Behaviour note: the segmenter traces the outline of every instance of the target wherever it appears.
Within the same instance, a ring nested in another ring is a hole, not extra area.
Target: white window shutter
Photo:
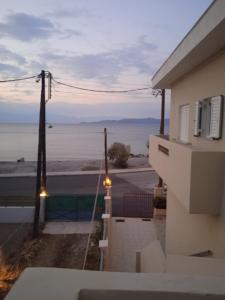
[[[180,133],[179,140],[185,143],[188,143],[189,141],[189,113],[190,109],[189,105],[184,105],[180,107]]]
[[[215,96],[217,97],[212,97],[210,100],[211,107],[210,120],[210,137],[214,139],[220,139],[222,136],[222,126],[223,108],[223,96]]]
[[[200,136],[201,129],[200,126],[201,128],[200,123],[200,112],[201,102],[199,101],[198,100],[195,104],[195,111],[194,126],[194,136]]]

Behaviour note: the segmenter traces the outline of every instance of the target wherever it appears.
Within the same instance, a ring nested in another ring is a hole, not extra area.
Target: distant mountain
[[[115,120],[106,120],[91,122],[82,122],[79,124],[107,124],[111,125],[116,124],[158,124],[160,123],[160,119],[152,118],[123,118],[125,119]],[[168,125],[169,123],[169,119],[165,119],[165,124]]]

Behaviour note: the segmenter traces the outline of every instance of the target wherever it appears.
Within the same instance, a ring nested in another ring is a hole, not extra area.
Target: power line
[[[53,90],[54,96],[56,96],[60,97],[63,95],[67,96],[68,97],[72,96],[85,97],[97,96],[102,98],[102,97],[106,98],[111,97],[115,98],[115,97],[119,98],[128,97],[127,92],[126,94],[124,93],[118,96],[116,93],[107,93],[107,97],[105,93],[97,93],[97,92],[91,95],[84,92],[67,91],[61,90],[55,90],[57,89]],[[149,96],[148,94],[144,93],[134,93],[136,92],[132,93],[132,97],[130,94],[129,97],[141,98],[145,98],[154,97],[151,95]]]
[[[17,78],[5,80],[0,80],[0,83],[5,83],[10,82],[21,81],[30,79],[35,78],[37,78],[38,75],[34,75],[34,76],[19,78]]]
[[[84,88],[68,84],[58,81],[53,78],[53,81],[58,84],[61,85],[76,89],[84,91],[99,93],[124,93],[135,92],[140,91],[147,90],[151,89],[151,87],[147,87],[134,89],[122,90],[104,90],[92,89]]]

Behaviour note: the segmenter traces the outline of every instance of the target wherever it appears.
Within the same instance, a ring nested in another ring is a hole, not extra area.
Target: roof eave
[[[215,0],[177,47],[152,78],[152,87],[156,89],[171,88],[171,85],[178,79],[186,74],[210,57],[215,54],[220,50],[225,47],[225,41],[224,37],[225,27],[225,1]]]

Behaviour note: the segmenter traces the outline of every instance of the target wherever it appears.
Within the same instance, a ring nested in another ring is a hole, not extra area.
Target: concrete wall
[[[10,207],[0,207],[0,223],[33,223],[34,213],[35,206],[18,207],[14,206],[16,207],[8,206]],[[40,222],[44,222],[45,220],[45,198],[41,196],[40,203]]]
[[[213,250],[214,257],[225,258],[225,205],[224,190],[223,193],[222,202],[219,216],[205,215],[200,214],[196,215],[189,214],[187,210],[182,206],[180,201],[168,186],[168,206],[167,217],[166,240],[166,247],[169,254],[189,254],[206,250]],[[195,101],[201,100],[208,97],[218,95],[225,95],[225,52],[223,51],[216,56],[212,58],[194,70],[186,76],[173,84],[172,89],[170,132],[170,138],[177,140],[179,133],[179,105],[190,104],[190,115],[189,138],[192,147],[217,151],[225,151],[225,105],[224,110],[223,134],[222,139],[216,141],[201,137],[193,137],[194,123]],[[221,165],[225,167],[222,160]],[[210,181],[205,184],[210,185]],[[223,182],[223,190],[224,188],[224,180]]]
[[[167,207],[166,230],[166,253],[171,254],[191,255],[200,252],[209,250],[213,251],[213,257],[221,258],[225,258],[225,242],[224,235],[225,233],[224,214],[220,216],[216,216],[203,214],[189,214],[187,210],[183,206],[173,193],[168,189],[167,200]]]
[[[140,251],[140,269],[139,267],[140,272],[145,273],[161,273],[165,272],[166,268],[166,259],[164,254],[159,240],[154,240],[154,241]]]
[[[32,207],[0,207],[0,223],[32,223],[33,221],[34,209],[33,205]]]
[[[220,151],[216,152],[203,149],[197,149],[191,145],[182,144],[175,141],[169,141],[160,137],[152,136],[150,140],[150,150],[149,159],[152,166],[177,197],[185,208],[191,213],[221,214],[220,213],[223,196],[224,168],[225,158],[225,153]],[[166,154],[159,149],[163,146],[169,152]]]
[[[193,300],[201,298],[201,296],[205,299],[224,299],[225,291],[225,277],[194,276],[179,274],[153,274],[114,272],[87,271],[57,268],[27,268],[13,286],[5,299],[8,300],[16,300],[20,299],[27,300],[31,299],[36,300],[40,299],[45,300],[49,299],[60,300],[91,299],[115,299],[119,300],[130,299],[172,299],[176,300],[187,299]],[[79,293],[81,289],[86,289],[90,290],[87,297],[81,298]],[[106,294],[93,294],[97,289],[105,290]],[[121,290],[134,291],[130,294],[118,292]],[[110,294],[110,290],[118,290],[117,294]],[[145,294],[140,294],[140,291],[145,291]],[[175,291],[178,294],[170,294]],[[162,296],[161,292],[165,292]]]
[[[163,252],[159,241],[156,240],[152,242],[140,252],[140,267],[139,272],[146,273],[160,273],[183,274],[195,275],[210,276],[225,276],[225,259],[218,259],[210,257],[198,257],[183,255],[169,255],[165,256]]]
[[[225,276],[225,260],[223,259],[208,258],[198,257],[185,256],[177,255],[168,255],[166,261],[166,273],[179,274],[199,275],[206,276]]]

